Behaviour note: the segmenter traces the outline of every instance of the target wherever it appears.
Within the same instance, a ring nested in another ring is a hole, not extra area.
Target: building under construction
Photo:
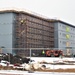
[[[46,18],[44,18],[40,16],[26,12],[22,11],[12,10],[3,10],[5,11],[0,11],[0,27],[1,25],[0,32],[0,40],[1,44],[0,42],[0,47],[9,48],[54,48],[54,27],[53,23],[52,23]],[[19,49],[19,53],[22,53],[21,49],[20,51]],[[28,53],[27,51],[26,54]],[[12,53],[12,50],[11,51]]]
[[[44,17],[36,14],[24,11],[14,10],[3,10],[1,11],[0,12],[0,48],[5,48],[7,49],[3,52],[7,53],[8,52],[13,53],[13,51],[14,51],[19,54],[21,55],[25,54],[24,55],[28,56],[29,54],[28,55],[29,51],[28,53],[29,50],[24,50],[26,51],[21,50],[21,48],[65,48],[66,50],[67,46],[69,48],[74,47],[75,41],[75,39],[72,38],[75,38],[75,32],[74,34],[75,28],[75,26],[69,24],[59,20],[55,20],[47,18]],[[20,49],[18,51],[16,50],[11,50],[13,49],[8,50],[7,48],[16,48]]]

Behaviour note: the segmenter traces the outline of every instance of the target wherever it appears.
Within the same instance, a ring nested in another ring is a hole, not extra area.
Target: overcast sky
[[[0,0],[0,8],[12,8],[13,7],[18,8],[25,9],[35,12],[39,14],[41,14],[50,18],[53,18],[62,20],[71,24],[75,25],[75,0]]]

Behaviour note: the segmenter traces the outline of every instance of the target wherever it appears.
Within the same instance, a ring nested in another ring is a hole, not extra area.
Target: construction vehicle
[[[63,51],[61,50],[47,50],[46,52],[46,56],[51,57],[56,57],[63,56]]]
[[[40,50],[36,50],[32,52],[32,56],[33,56],[37,57],[35,56],[40,57],[56,57],[63,56],[63,51],[61,50],[42,50],[38,51]]]

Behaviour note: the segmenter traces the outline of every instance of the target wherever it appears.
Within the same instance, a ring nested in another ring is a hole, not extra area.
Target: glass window
[[[66,38],[69,39],[70,37],[70,35],[68,34],[66,34]]]
[[[60,34],[61,36],[61,33]]]
[[[68,31],[69,33],[70,29],[67,25],[66,30],[67,33]]]
[[[67,47],[71,45],[70,44],[69,42],[66,42],[66,45]]]
[[[61,41],[60,42],[61,44]]]

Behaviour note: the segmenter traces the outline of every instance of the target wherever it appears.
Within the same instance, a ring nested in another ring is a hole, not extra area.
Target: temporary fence
[[[62,56],[67,57],[71,57],[75,56],[75,48],[74,48],[68,47],[70,48],[0,48],[0,53],[5,53],[3,54],[10,53],[14,55],[18,55],[22,57],[58,57]]]

